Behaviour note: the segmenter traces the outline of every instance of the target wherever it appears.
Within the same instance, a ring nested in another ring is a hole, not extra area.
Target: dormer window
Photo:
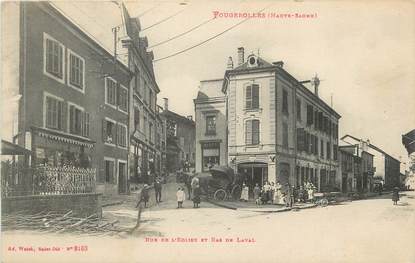
[[[258,66],[258,60],[256,56],[254,55],[250,55],[250,57],[249,55],[247,59],[248,65],[248,67],[254,67]]]

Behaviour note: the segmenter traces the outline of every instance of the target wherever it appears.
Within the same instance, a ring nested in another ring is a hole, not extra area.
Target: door
[[[347,192],[347,174],[343,173],[345,174],[342,174],[342,192],[345,193]]]
[[[119,193],[121,194],[126,193],[126,163],[122,162],[119,162],[118,165],[118,183]]]

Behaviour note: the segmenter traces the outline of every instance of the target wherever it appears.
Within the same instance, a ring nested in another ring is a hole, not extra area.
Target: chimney
[[[233,69],[234,63],[233,65],[233,61],[231,55],[228,59],[227,65],[227,69]]]
[[[167,111],[168,109],[168,98],[163,98],[164,102],[164,110]]]
[[[244,62],[244,49],[243,47],[239,47],[238,50],[238,66],[242,65]]]
[[[273,62],[272,64],[279,67],[283,68],[284,62],[282,61],[276,61],[278,62]]]
[[[319,96],[318,92],[318,88],[320,83],[320,81],[317,75],[311,80],[313,87],[314,85],[314,92],[317,97]]]
[[[193,121],[192,115],[188,115],[187,118],[188,119],[192,121]]]

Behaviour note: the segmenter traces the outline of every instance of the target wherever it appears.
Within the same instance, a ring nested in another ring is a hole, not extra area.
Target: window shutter
[[[75,116],[75,107],[71,105],[70,108],[70,117],[69,132],[72,133],[74,132]]]
[[[121,106],[121,99],[120,101],[121,93],[121,86],[120,88],[119,84],[115,84],[115,88],[114,86],[116,92],[116,96],[115,105],[120,106]]]
[[[113,183],[114,181],[114,175],[115,177],[114,170],[114,163],[115,162],[111,161],[109,163],[109,183]]]
[[[252,123],[252,144],[259,144],[259,120],[253,120]]]
[[[113,143],[115,144],[119,144],[119,139],[118,137],[120,133],[118,132],[119,128],[119,125],[115,123],[114,126],[115,126],[113,130]]]
[[[256,109],[259,108],[259,85],[252,85],[252,108]]]
[[[247,86],[246,89],[246,108],[248,109],[252,108],[252,91],[251,86]]]
[[[67,124],[68,117],[68,113],[67,108],[68,110],[68,106],[67,102],[61,102],[61,108],[62,106],[61,113],[61,130],[66,131],[66,133],[68,129]]]
[[[249,120],[247,122],[246,120],[245,135],[245,141],[247,145],[251,145],[252,143],[252,122],[253,121]]]
[[[103,142],[106,142],[107,138],[107,132],[106,121],[104,118],[102,121],[102,136]]]

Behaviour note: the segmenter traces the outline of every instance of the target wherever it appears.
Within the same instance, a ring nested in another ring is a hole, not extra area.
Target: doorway
[[[242,175],[245,179],[245,183],[249,188],[251,193],[256,184],[257,184],[261,187],[262,187],[264,183],[268,181],[268,165],[265,163],[260,163],[256,162],[254,163],[243,163],[238,165],[238,174]]]
[[[126,193],[126,178],[127,166],[125,161],[118,161],[118,190],[120,194],[122,194]]]

